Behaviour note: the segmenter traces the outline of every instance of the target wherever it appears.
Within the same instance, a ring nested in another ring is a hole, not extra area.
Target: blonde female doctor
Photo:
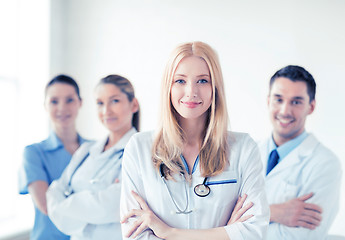
[[[135,135],[128,144],[124,156],[122,189],[120,210],[122,219],[122,236],[140,239],[213,239],[238,239],[255,240],[264,239],[269,220],[269,211],[264,189],[264,182],[259,151],[254,141],[246,134],[227,131],[228,117],[221,70],[216,54],[210,46],[201,42],[193,42],[179,45],[173,52],[167,65],[163,79],[161,96],[162,112],[162,123],[157,133],[148,132]]]
[[[105,138],[97,142],[87,143],[81,146],[75,154],[59,180],[53,182],[47,192],[47,197],[48,215],[57,227],[59,229],[66,234],[71,235],[71,239],[121,239],[121,234],[119,214],[119,206],[121,182],[121,171],[123,151],[130,137],[139,130],[139,105],[134,95],[134,91],[132,85],[126,78],[116,75],[111,75],[102,79],[96,88],[95,92],[99,118],[102,123],[109,131],[109,135]]]

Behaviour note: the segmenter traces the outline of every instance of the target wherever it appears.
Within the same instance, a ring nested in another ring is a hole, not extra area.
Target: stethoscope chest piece
[[[71,188],[69,187],[68,189],[64,191],[64,193],[65,197],[69,197],[73,192]]]
[[[211,190],[210,189],[208,185],[206,184],[207,180],[207,178],[206,176],[202,184],[199,184],[194,187],[194,192],[197,196],[201,197],[205,197],[209,195]]]
[[[95,184],[99,182],[99,179],[96,179],[94,178],[90,180],[89,183],[91,184]]]
[[[206,185],[203,183],[204,184],[199,184],[194,187],[194,192],[197,196],[201,197],[205,197],[209,195],[210,193],[210,188]]]

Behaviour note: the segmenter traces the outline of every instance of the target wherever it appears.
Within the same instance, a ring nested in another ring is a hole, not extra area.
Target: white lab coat
[[[239,196],[248,194],[247,202],[251,201],[255,205],[245,214],[251,214],[255,216],[244,222],[234,224],[224,227],[231,240],[241,239],[250,240],[264,239],[269,220],[269,210],[264,190],[264,179],[261,173],[262,167],[256,143],[246,134],[229,132],[231,150],[230,155],[230,165],[224,172],[217,176],[208,179],[208,183],[236,179],[237,183],[218,184],[210,185],[211,193],[205,197],[199,197],[194,194],[194,187],[205,179],[201,177],[199,163],[195,167],[190,186],[182,179],[175,176],[178,181],[166,180],[173,197],[180,209],[184,209],[187,204],[185,189],[186,186],[189,205],[187,210],[193,210],[192,214],[175,214],[176,208],[161,178],[160,174],[153,165],[151,154],[152,144],[154,136],[152,132],[147,132],[134,135],[125,149],[122,172],[123,176],[120,211],[122,217],[132,209],[138,209],[139,205],[131,194],[132,189],[145,199],[149,206],[159,218],[172,227],[187,229],[204,229],[225,226],[229,219]],[[158,239],[148,228],[136,239]],[[132,220],[122,225],[123,235],[127,233],[131,226]]]
[[[321,225],[314,230],[310,230],[301,227],[295,228],[272,222],[269,226],[267,240],[273,240],[282,239],[286,240],[325,239],[328,231],[339,209],[339,193],[342,173],[340,163],[337,157],[328,149],[323,146],[311,133],[304,141],[287,155],[266,177],[266,191],[269,204],[283,203],[291,199],[296,198],[308,193],[313,192],[314,196],[306,201],[321,206],[323,210]],[[259,143],[264,169],[263,174],[266,174],[267,163],[269,154],[269,139]]]
[[[121,183],[114,183],[115,178],[121,180],[122,152],[129,139],[137,131],[132,127],[119,141],[116,145],[104,152],[103,150],[108,138],[95,143],[85,143],[75,152],[70,163],[64,171],[60,178],[52,183],[47,192],[47,199],[48,215],[58,229],[66,234],[71,235],[71,239],[92,239],[96,240],[103,239],[121,239],[121,231],[119,213],[119,204],[121,188]],[[68,189],[68,185],[72,174],[79,164],[86,156],[87,156],[87,152],[89,155],[82,164],[76,171],[72,178],[71,187],[75,192],[68,197],[65,197],[64,192]]]

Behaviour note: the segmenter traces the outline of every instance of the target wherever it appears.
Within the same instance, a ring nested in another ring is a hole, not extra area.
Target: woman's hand
[[[242,215],[253,206],[253,203],[251,202],[247,203],[244,207],[243,205],[247,197],[247,194],[244,194],[243,197],[240,196],[231,215],[231,217],[227,224],[228,225],[230,225],[237,222],[243,222],[247,220],[252,217],[253,217],[253,215],[249,215],[245,216]]]
[[[172,228],[166,224],[154,214],[154,213],[149,207],[143,198],[142,198],[136,193],[132,190],[132,194],[139,204],[142,209],[134,209],[125,215],[121,221],[121,223],[125,223],[130,218],[136,216],[138,217],[131,228],[126,235],[127,238],[131,237],[134,238],[136,237],[143,231],[147,228],[149,228],[153,231],[156,236],[163,239],[167,238],[167,236]]]

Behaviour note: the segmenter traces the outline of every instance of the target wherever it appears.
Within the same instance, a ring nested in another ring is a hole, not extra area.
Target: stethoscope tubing
[[[174,198],[173,197],[171,192],[166,182],[166,180],[163,168],[164,164],[162,162],[159,167],[160,175],[163,182],[172,201],[176,208],[177,209],[176,214],[188,214],[194,211],[192,210],[187,211],[187,210],[189,206],[189,201],[187,189],[185,181],[184,182],[185,193],[187,204],[186,202],[186,206],[183,211],[179,208]],[[194,188],[194,192],[197,196],[201,197],[205,197],[208,196],[211,190],[210,189],[208,185],[207,187],[207,177],[205,177],[203,183],[201,184],[196,185]],[[206,193],[204,194],[202,193],[204,192],[198,189],[201,188],[206,189]],[[182,175],[183,175],[183,173],[179,173]]]
[[[69,179],[68,186],[67,184],[67,189],[64,193],[66,197],[71,196],[69,195],[73,194],[73,190],[71,186],[72,181],[73,177],[77,171],[89,156],[90,155],[88,151],[87,153],[83,159],[81,160],[72,173]],[[99,168],[98,169],[91,179],[89,183],[94,184],[98,182],[100,180],[96,178],[96,177],[107,164],[109,164],[109,162],[107,161]],[[124,149],[122,149],[113,154],[115,155],[119,153],[121,154],[119,158],[120,159],[121,159],[123,155]],[[107,173],[113,168],[110,167],[108,168],[107,168],[103,175],[103,176]]]
[[[64,191],[64,195],[67,197],[71,195],[72,193],[73,195],[73,191],[71,187],[71,183],[74,175],[76,172],[88,157],[89,156],[89,152],[87,152],[87,153],[84,157],[78,164],[72,173],[69,179],[68,185],[67,186],[67,190]]]

